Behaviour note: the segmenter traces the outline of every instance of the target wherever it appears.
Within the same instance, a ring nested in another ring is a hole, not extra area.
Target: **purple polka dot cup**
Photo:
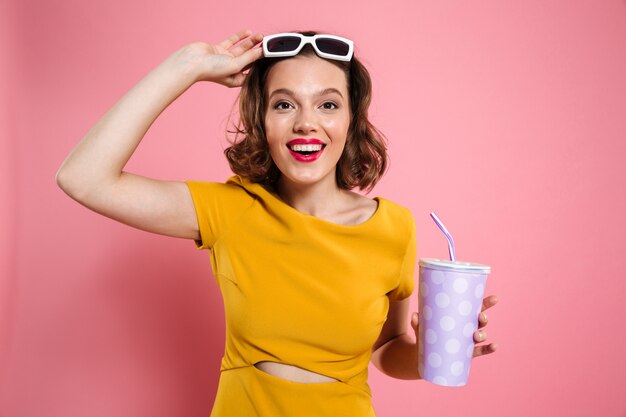
[[[474,347],[473,335],[478,326],[478,317],[481,311],[487,276],[491,270],[489,266],[473,263],[425,258],[419,261],[419,326],[418,342],[419,346],[418,371],[423,379],[432,383],[443,386],[463,386],[467,384]]]

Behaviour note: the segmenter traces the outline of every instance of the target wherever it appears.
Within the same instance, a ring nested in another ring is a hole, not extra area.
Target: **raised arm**
[[[262,49],[257,46],[263,35],[242,31],[215,45],[198,42],[185,46],[168,57],[119,100],[88,133],[62,164],[56,176],[57,184],[71,197],[91,210],[139,229],[170,236],[194,239],[199,239],[197,219],[189,191],[183,182],[155,180],[126,172],[123,169],[151,125],[163,110],[192,85],[199,81],[211,81],[230,87],[240,87],[245,77],[243,71],[246,66],[262,56]]]

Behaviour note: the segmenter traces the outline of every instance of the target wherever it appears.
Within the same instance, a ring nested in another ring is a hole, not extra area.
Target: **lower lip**
[[[324,150],[324,148],[321,149],[321,150],[315,153],[307,155],[303,155],[293,151],[290,148],[289,151],[292,156],[295,159],[300,162],[313,162],[317,160],[321,155]]]

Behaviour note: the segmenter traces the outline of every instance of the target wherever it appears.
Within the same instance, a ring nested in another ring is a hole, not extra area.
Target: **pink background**
[[[626,0],[425,1],[346,1],[221,3],[193,1],[64,1],[4,0],[0,6],[1,72],[0,215],[0,360],[1,372],[0,413],[3,417],[208,416],[214,396],[223,341],[223,315],[220,297],[210,270],[208,253],[196,251],[192,242],[142,233],[90,212],[65,196],[55,185],[54,174],[69,151],[112,104],[165,56],[189,41],[218,41],[244,26],[267,33],[308,28],[351,36],[374,79],[373,121],[390,138],[391,170],[371,195],[382,195],[411,208],[417,222],[420,257],[446,257],[446,243],[427,215],[435,209],[454,234],[460,259],[486,263],[494,267],[486,292],[498,294],[502,302],[491,310],[488,334],[501,347],[495,355],[474,360],[468,387],[442,388],[423,382],[393,380],[370,369],[375,405],[379,416],[626,416],[626,259]],[[237,91],[204,83],[195,86],[164,113],[151,130],[127,169],[158,178],[223,180],[230,174],[222,154],[227,117]]]

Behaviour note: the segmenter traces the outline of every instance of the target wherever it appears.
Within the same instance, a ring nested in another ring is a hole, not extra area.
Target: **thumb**
[[[241,87],[245,79],[245,75],[241,72],[239,72],[228,77],[225,82],[224,84],[228,87],[232,88],[233,87]]]
[[[416,333],[416,335],[419,327],[419,314],[416,312],[415,311],[412,315],[411,320],[411,326]]]

